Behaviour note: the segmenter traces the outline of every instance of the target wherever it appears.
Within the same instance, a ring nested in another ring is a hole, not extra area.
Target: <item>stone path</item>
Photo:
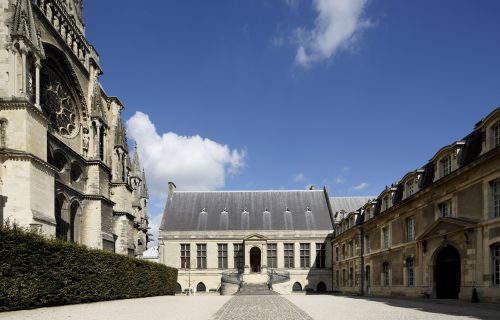
[[[281,296],[277,295],[267,295],[263,296],[253,295],[238,295],[229,300],[212,318],[212,320],[296,320],[314,320],[311,317],[288,300]]]

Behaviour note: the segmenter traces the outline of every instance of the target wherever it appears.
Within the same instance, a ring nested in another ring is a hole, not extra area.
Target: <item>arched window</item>
[[[0,148],[5,148],[6,146],[6,136],[7,120],[5,119],[0,119]]]
[[[414,268],[414,260],[413,258],[409,258],[406,260],[407,286],[411,287],[414,286],[414,273],[415,275]]]
[[[326,284],[324,282],[320,281],[317,286],[316,292],[317,291],[318,292],[325,292],[326,290]]]
[[[71,165],[70,173],[71,181],[73,182],[79,182],[82,175],[83,172],[81,168],[77,163],[73,162]]]
[[[206,292],[206,287],[203,282],[199,282],[196,287],[196,291],[199,292]]]
[[[181,293],[182,292],[182,288],[180,284],[178,283],[176,283],[176,293]]]
[[[58,170],[60,172],[64,171],[65,168],[67,164],[67,159],[64,155],[62,151],[58,150],[54,152],[53,157],[53,164]]]
[[[294,292],[298,292],[302,291],[302,287],[300,283],[299,282],[295,282],[293,285],[292,290]]]
[[[80,233],[81,223],[81,209],[80,204],[76,201],[75,201],[71,204],[70,209],[70,215],[69,236],[69,240],[73,241],[74,242],[80,242],[80,238],[81,232]]]

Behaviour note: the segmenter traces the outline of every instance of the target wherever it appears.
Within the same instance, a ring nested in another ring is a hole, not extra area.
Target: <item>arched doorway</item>
[[[447,246],[439,251],[436,257],[434,274],[437,298],[448,299],[458,299],[460,289],[461,277],[460,254],[456,249],[450,246]]]
[[[261,264],[261,250],[257,247],[252,247],[250,251],[250,264],[251,272],[260,272]]]
[[[77,202],[79,201],[75,201],[71,204],[70,208],[70,212],[69,239],[70,240],[74,242],[81,243],[81,235],[80,231],[81,225],[81,209],[80,204]]]
[[[199,282],[196,287],[196,291],[199,292],[206,292],[206,287],[203,282]]]
[[[56,231],[56,238],[64,240],[68,240],[69,220],[68,214],[67,203],[64,197],[60,195],[60,196],[56,197],[55,202],[55,209]]]
[[[316,291],[319,292],[325,292],[326,290],[326,285],[325,283],[321,281],[321,282],[318,283]]]
[[[176,293],[182,293],[182,288],[180,284],[178,283],[176,283]]]
[[[302,287],[300,283],[299,282],[295,282],[293,285],[292,290],[294,292],[298,292],[302,291]]]

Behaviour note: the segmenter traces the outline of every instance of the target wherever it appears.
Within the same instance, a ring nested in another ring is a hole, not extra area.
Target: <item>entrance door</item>
[[[461,267],[460,264],[460,253],[454,248],[449,246],[442,249],[438,254],[436,258],[435,269],[435,274],[434,272],[437,298],[448,299],[458,299],[460,288],[461,277],[460,272]]]
[[[250,262],[251,272],[260,272],[261,262],[261,250],[257,247],[252,247],[250,251]]]

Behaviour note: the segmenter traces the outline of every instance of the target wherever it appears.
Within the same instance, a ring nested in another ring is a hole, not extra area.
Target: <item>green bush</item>
[[[174,294],[177,276],[177,270],[163,265],[86,247],[75,243],[54,239],[47,239],[38,234],[24,230],[18,227],[0,224],[0,311],[34,308],[49,306],[110,300]]]

